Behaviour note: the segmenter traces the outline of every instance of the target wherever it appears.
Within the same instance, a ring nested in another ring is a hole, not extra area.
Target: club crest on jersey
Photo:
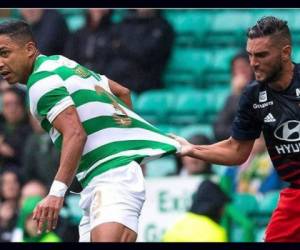
[[[99,86],[95,86],[96,93],[100,95],[102,93],[107,96],[110,100],[115,110],[115,113],[112,114],[113,119],[116,123],[117,124],[121,126],[130,126],[132,123],[132,119],[128,116],[126,112],[117,102],[114,98],[101,87]]]
[[[266,102],[267,100],[267,92],[266,91],[262,91],[260,92],[259,93],[259,102],[261,103],[262,102]]]
[[[91,76],[91,74],[88,70],[83,67],[79,65],[77,66],[76,66],[74,70],[75,71],[75,75],[76,74],[83,78],[89,78],[87,77]]]

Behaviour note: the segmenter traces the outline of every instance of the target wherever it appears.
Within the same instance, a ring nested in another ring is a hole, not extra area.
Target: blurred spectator
[[[15,202],[8,200],[7,201],[1,202],[0,205],[0,242],[9,242],[11,241],[13,229],[15,228],[17,220],[17,206]]]
[[[107,67],[105,74],[110,78],[121,83],[133,91],[140,92],[150,89],[162,87],[161,76],[169,56],[172,46],[174,34],[172,28],[164,18],[160,14],[160,10],[146,9],[138,9],[136,10],[129,10],[127,15],[114,29],[114,39],[112,44],[113,48],[113,53],[111,56],[111,62]]]
[[[238,168],[233,168],[227,169],[226,174],[232,177],[233,183],[233,187],[234,191],[241,192],[251,193],[253,194],[264,193],[269,191],[280,190],[285,184],[279,177],[275,170],[268,154],[264,139],[262,135],[256,140],[251,153],[247,161]]]
[[[14,201],[16,204],[20,196],[21,184],[20,176],[14,168],[7,168],[1,173],[0,178],[0,197],[1,201]]]
[[[44,197],[47,195],[48,191],[47,187],[41,182],[37,180],[31,180],[27,182],[26,182],[22,188],[21,191],[21,195],[19,203],[19,205],[21,208],[25,199],[32,196],[39,196]]]
[[[32,219],[32,217],[33,211],[36,205],[42,200],[42,196],[28,196],[24,201],[20,210],[20,214],[18,218],[17,227],[14,231],[12,242],[61,242],[60,238],[55,232],[51,231],[47,233],[48,232],[42,232],[41,234],[37,234],[37,222]]]
[[[11,15],[11,10],[9,9],[0,9],[0,18],[9,18]]]
[[[0,242],[10,242],[12,235],[13,230],[16,224],[17,217],[18,213],[18,201],[20,194],[21,181],[19,176],[16,171],[12,168],[8,168],[2,172],[0,176]]]
[[[104,74],[111,54],[111,32],[112,28],[111,15],[112,11],[107,9],[88,9],[86,13],[86,25],[79,30],[72,34],[67,42],[64,55],[99,73]]]
[[[69,31],[66,22],[64,18],[58,11],[51,9],[31,9],[21,9],[20,12],[25,21],[30,24],[39,49],[42,54],[48,55],[52,55],[63,54],[65,43],[69,35]]]
[[[26,182],[23,187],[21,191],[21,196],[19,202],[19,207],[23,207],[25,200],[29,197],[38,196],[44,198],[47,194],[49,189],[43,183],[38,180],[31,180],[27,182]],[[55,232],[63,241],[70,242],[78,241],[79,237],[78,232],[78,226],[76,225],[72,225],[72,224],[68,219],[68,218],[59,217],[57,229],[56,227]],[[19,237],[18,234],[19,234],[17,229],[14,236],[15,237]],[[66,207],[66,204],[63,205]]]
[[[25,92],[15,86],[10,88],[5,89],[2,95],[2,117],[0,117],[0,163],[2,168],[13,165],[14,166],[21,167],[21,158],[24,148],[24,144],[26,139],[28,135],[32,133],[32,129],[29,123],[28,119],[28,115],[25,106]]]
[[[194,158],[187,156],[185,156],[178,159],[178,161],[179,167],[177,171],[178,172],[177,174],[181,176],[197,175],[204,174],[211,174],[213,173],[211,164],[206,162],[199,159]],[[191,143],[198,145],[206,145],[210,144],[210,141],[206,136],[198,134],[200,135],[195,135],[188,139]]]
[[[163,239],[164,242],[227,242],[227,235],[225,229],[220,225],[220,221],[223,214],[224,208],[229,199],[219,186],[208,180],[204,180],[200,185],[196,191],[192,205],[189,211],[180,219],[164,234]]]
[[[29,135],[25,143],[24,149],[23,160],[23,165],[21,170],[22,176],[26,182],[33,179],[38,180],[48,187],[50,188],[58,167],[59,163],[60,153],[55,147],[46,131],[44,131],[40,124],[35,118],[30,115],[30,122],[33,129],[35,133]]]
[[[248,55],[243,52],[238,54],[232,59],[231,66],[231,77],[232,75],[231,84],[231,93],[228,97],[223,108],[218,115],[215,121],[213,126],[215,138],[218,141],[226,139],[231,136],[231,125],[233,121],[235,114],[237,110],[239,100],[242,92],[246,85],[251,82],[254,78],[253,72],[250,65]]]

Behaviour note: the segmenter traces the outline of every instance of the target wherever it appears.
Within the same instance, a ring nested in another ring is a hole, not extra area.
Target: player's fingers
[[[47,216],[47,232],[51,231],[52,229],[53,221],[53,217],[54,213],[53,209],[50,208],[48,211]]]
[[[41,215],[41,210],[39,205],[37,205],[34,210],[33,213],[33,218],[32,216],[33,220],[39,220],[39,219]]]
[[[59,214],[59,210],[57,210],[55,209],[53,214],[53,218],[52,229],[53,230],[56,228],[58,220]]]
[[[169,136],[171,138],[176,139],[178,137],[176,135],[172,133],[168,133],[167,136]]]
[[[43,230],[43,226],[47,219],[48,208],[46,207],[41,207],[41,215],[38,221],[37,220],[38,224],[38,229],[37,233],[40,234],[41,234]]]

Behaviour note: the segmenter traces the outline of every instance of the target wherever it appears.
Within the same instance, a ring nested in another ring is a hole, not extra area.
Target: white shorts
[[[80,222],[79,229],[79,242],[90,242],[90,233],[93,228],[103,223],[110,222],[117,222],[124,225],[137,233],[138,231],[138,221],[145,198],[145,186],[143,174],[140,165],[135,162],[131,162],[130,164],[111,170],[93,178],[86,188],[82,189],[79,205],[83,210],[84,214]]]

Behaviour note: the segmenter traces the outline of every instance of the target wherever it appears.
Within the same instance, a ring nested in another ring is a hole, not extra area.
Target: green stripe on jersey
[[[96,91],[83,89],[84,90],[79,90],[71,94],[71,96],[76,106],[77,107],[78,107],[89,102],[95,102],[97,101],[109,104],[112,104],[112,102],[109,96],[114,99],[117,103],[126,107],[128,107],[123,101],[110,94],[106,92],[97,93]]]
[[[51,76],[56,75],[60,77],[64,81],[73,76],[77,76],[82,78],[84,79],[88,78],[92,76],[93,77],[97,80],[99,80],[99,77],[95,74],[90,73],[92,72],[87,71],[84,73],[86,77],[83,78],[82,75],[78,75],[76,72],[77,70],[81,72],[83,72],[79,69],[84,68],[79,65],[74,68],[69,68],[65,66],[61,66],[52,71],[43,71],[37,72],[31,75],[28,81],[28,85],[27,83],[28,88],[32,87],[33,85],[39,81]]]
[[[130,162],[135,161],[138,163],[140,163],[143,159],[146,156],[144,155],[135,155],[128,157],[129,156],[123,157],[119,157],[112,160],[103,164],[101,164],[101,167],[99,166],[94,169],[89,173],[87,175],[84,179],[80,181],[81,185],[84,187],[86,187],[91,180],[96,176],[101,174],[111,169],[112,169],[126,165],[128,165]]]
[[[34,64],[34,67],[33,72],[37,71],[38,69],[41,65],[43,63],[49,60],[57,61],[58,60],[60,56],[58,55],[47,56],[43,55],[39,55],[36,60]]]
[[[106,128],[141,128],[155,132],[159,134],[165,135],[156,128],[141,121],[131,118],[131,124],[127,126],[125,126],[121,124],[116,123],[113,117],[111,116],[101,116],[93,118],[92,118],[82,123],[85,130],[88,135]]]
[[[81,171],[86,170],[92,165],[99,160],[118,153],[129,150],[134,150],[146,148],[157,149],[161,149],[167,152],[175,152],[176,150],[175,146],[154,141],[144,140],[123,140],[125,141],[121,141],[109,143],[99,147],[86,154],[82,156],[78,171]]]
[[[65,87],[60,87],[48,92],[40,98],[37,105],[37,109],[38,113],[42,116],[47,116],[47,114],[50,110],[53,107],[60,101],[66,97],[69,96],[67,91]]]

